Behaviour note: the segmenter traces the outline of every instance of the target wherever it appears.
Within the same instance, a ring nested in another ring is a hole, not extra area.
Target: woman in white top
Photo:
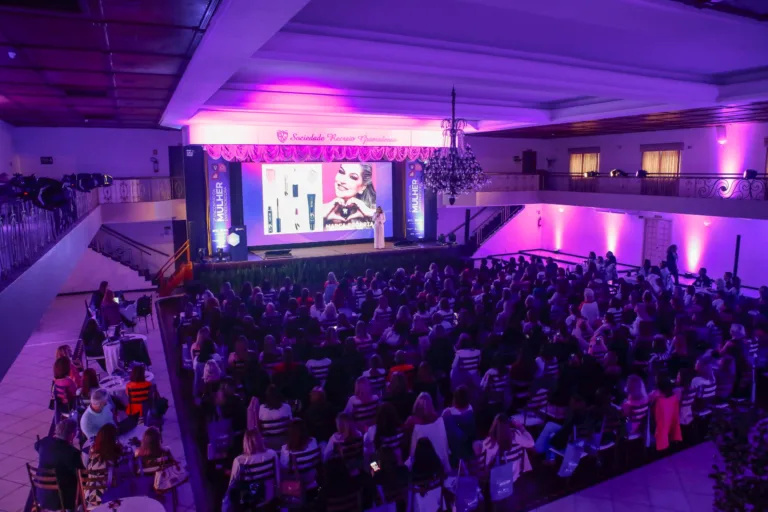
[[[438,416],[435,410],[432,399],[428,393],[422,392],[417,398],[413,407],[412,414],[408,419],[405,427],[412,426],[413,430],[411,441],[411,451],[410,456],[413,457],[419,439],[426,438],[430,440],[446,472],[450,472],[449,450],[447,436],[444,423],[443,418]]]
[[[243,440],[243,453],[235,458],[232,465],[230,484],[239,478],[241,466],[257,464],[269,461],[277,458],[276,452],[265,447],[263,438],[257,430],[250,430],[245,433]],[[276,484],[272,486],[272,482],[266,482],[266,501],[271,500],[274,495],[274,488],[279,488],[280,478],[280,471],[277,467],[276,476]]]
[[[333,296],[335,291],[338,286],[338,282],[336,277],[333,272],[329,272],[327,276],[327,280],[325,284],[324,291],[323,295],[325,303],[331,303]]]
[[[392,311],[388,304],[388,300],[387,297],[382,295],[379,299],[379,303],[377,307],[374,311],[372,321],[380,320],[384,320],[388,321],[391,319]]]
[[[275,385],[271,385],[266,389],[264,403],[260,405],[258,417],[260,421],[272,421],[287,418],[292,418],[292,411],[290,405],[284,402],[281,394]]]
[[[515,461],[513,481],[516,481],[521,473],[532,469],[526,449],[533,448],[534,444],[534,439],[521,423],[509,419],[506,415],[500,414],[495,417],[485,440],[477,443],[475,450],[485,454],[485,463],[488,468],[505,463],[504,456],[518,447],[522,448],[522,457],[521,461]],[[497,455],[500,460],[497,462]]]
[[[313,304],[310,308],[309,312],[311,317],[319,320],[326,307],[324,296],[323,294],[319,292],[315,294],[315,299]]]
[[[293,419],[288,429],[287,443],[281,447],[280,462],[282,467],[287,470],[291,469],[291,455],[297,455],[319,447],[314,437],[310,437],[306,424],[303,419]],[[316,471],[309,471],[302,474],[301,478],[306,488],[315,488],[317,485]]]
[[[338,321],[338,316],[335,304],[332,302],[328,302],[322,314],[320,315],[319,320],[321,324],[330,324],[334,323]]]
[[[591,326],[596,324],[600,317],[600,314],[598,305],[595,301],[594,291],[587,287],[584,291],[584,301],[581,306],[581,315],[585,317]]]
[[[345,443],[354,441],[362,438],[362,435],[358,429],[351,414],[344,412],[337,415],[336,420],[337,432],[330,437],[323,451],[323,460],[326,461],[333,457],[338,455],[336,446]]]
[[[380,400],[377,395],[373,394],[369,379],[366,377],[359,377],[355,383],[354,395],[349,398],[344,411],[345,413],[353,414],[354,408],[355,405],[364,404]]]

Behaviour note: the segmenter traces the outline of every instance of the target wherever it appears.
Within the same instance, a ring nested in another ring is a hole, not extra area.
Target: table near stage
[[[140,334],[126,333],[118,340],[109,339],[102,344],[104,352],[106,369],[108,374],[111,375],[120,367],[121,357],[121,351],[123,342],[142,342],[146,351],[146,336]]]
[[[104,378],[99,382],[99,386],[107,391],[112,396],[117,397],[123,404],[128,404],[128,397],[126,389],[126,385],[130,381],[130,377],[128,376],[111,375]],[[145,377],[146,381],[152,383],[154,380],[154,374],[149,371],[145,371]]]
[[[159,502],[145,496],[134,496],[125,498],[117,499],[107,502],[92,510],[92,512],[165,512],[165,507]]]

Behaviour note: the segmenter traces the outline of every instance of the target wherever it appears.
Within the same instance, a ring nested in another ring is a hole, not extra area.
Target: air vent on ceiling
[[[65,95],[69,97],[86,98],[105,98],[109,96],[107,90],[95,89],[64,89]]]
[[[0,0],[0,7],[8,7],[31,10],[53,11],[74,14],[80,14],[84,13],[83,4],[82,0]]]

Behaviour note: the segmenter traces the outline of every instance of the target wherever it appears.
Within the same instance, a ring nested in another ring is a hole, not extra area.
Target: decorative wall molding
[[[253,145],[228,144],[224,145],[207,145],[203,146],[211,158],[237,162],[291,162],[322,161],[326,162],[346,160],[363,161],[393,161],[422,160],[428,158],[434,148],[428,147],[393,147],[371,146],[334,146],[286,145]]]

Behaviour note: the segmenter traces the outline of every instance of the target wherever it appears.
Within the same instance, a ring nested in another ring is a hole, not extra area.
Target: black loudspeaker
[[[403,240],[393,243],[394,247],[407,247],[415,245],[415,242],[411,240]]]
[[[537,169],[537,155],[536,151],[530,150],[525,150],[522,154],[522,172],[524,173],[535,174]]]
[[[248,248],[246,230],[245,226],[233,226],[229,228],[229,233],[227,237],[227,245],[231,261],[248,261]]]
[[[291,249],[284,249],[282,250],[276,250],[266,251],[264,255],[265,260],[266,259],[288,258],[292,258]]]

